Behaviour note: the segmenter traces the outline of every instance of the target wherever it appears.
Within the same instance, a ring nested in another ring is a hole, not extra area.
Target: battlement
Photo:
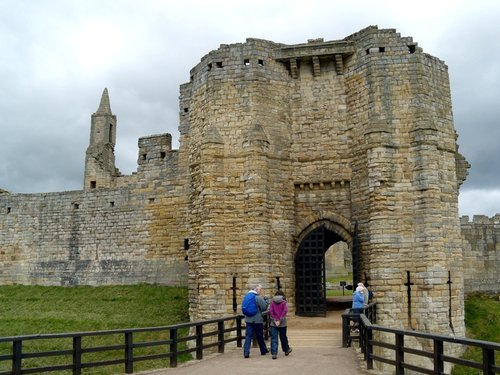
[[[473,215],[472,219],[471,220],[469,216],[465,215],[461,217],[460,218],[460,222],[462,227],[470,225],[493,225],[500,226],[500,214],[498,213],[492,217],[489,217],[485,215]]]

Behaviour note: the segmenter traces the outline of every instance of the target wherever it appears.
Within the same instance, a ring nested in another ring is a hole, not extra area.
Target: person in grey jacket
[[[255,333],[260,350],[261,355],[266,355],[269,351],[266,345],[263,334],[263,325],[264,321],[262,313],[268,309],[268,304],[265,299],[261,296],[262,286],[259,284],[247,293],[255,293],[255,301],[258,307],[258,311],[255,315],[251,316],[245,316],[246,330],[244,346],[243,350],[244,358],[249,358],[253,334]]]

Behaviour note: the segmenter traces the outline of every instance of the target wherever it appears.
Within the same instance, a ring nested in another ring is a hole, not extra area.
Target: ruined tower
[[[96,112],[92,114],[91,119],[90,141],[86,153],[84,183],[84,189],[87,190],[98,188],[108,188],[112,186],[113,178],[120,174],[115,165],[115,160],[114,149],[116,141],[116,116],[112,114],[110,104],[109,97],[107,89],[104,89],[99,106]]]

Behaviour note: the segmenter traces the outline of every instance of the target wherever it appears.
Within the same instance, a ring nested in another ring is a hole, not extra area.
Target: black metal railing
[[[349,347],[353,340],[360,340],[360,314],[351,312],[352,309],[346,309],[342,316],[342,343],[343,347]],[[376,323],[376,302],[373,302],[363,309],[363,313],[371,322]]]
[[[83,369],[106,366],[122,365],[125,373],[129,374],[134,372],[134,364],[141,361],[164,359],[168,358],[170,367],[176,367],[181,356],[190,353],[195,353],[195,359],[202,359],[204,351],[209,348],[217,349],[218,353],[224,353],[225,345],[235,341],[238,347],[242,347],[243,333],[243,319],[241,315],[169,326],[157,327],[71,333],[30,335],[26,336],[0,337],[0,345],[3,349],[0,353],[0,375],[15,375],[40,373],[52,371],[65,371],[74,374],[81,374]],[[34,343],[41,340],[52,340],[57,349],[48,351],[36,350]],[[146,332],[159,332],[165,337],[154,341],[139,341],[135,338]],[[92,339],[98,336],[109,336],[110,340],[116,341],[109,345],[96,345],[92,343]],[[33,359],[45,359],[52,358],[50,364],[43,366],[26,364]],[[103,360],[91,360],[85,358],[91,353],[109,353]],[[155,347],[161,348],[152,354],[140,353],[141,349]],[[65,339],[69,344],[63,348],[59,348],[61,339]],[[10,350],[5,350],[5,346],[9,347],[10,343]],[[168,367],[166,362],[162,367]]]
[[[396,375],[404,375],[406,370],[424,374],[444,374],[445,364],[462,366],[467,368],[479,370],[479,373],[486,375],[500,374],[500,367],[495,362],[495,356],[500,357],[500,344],[486,341],[432,334],[415,331],[389,328],[374,324],[374,320],[370,321],[369,314],[353,314],[348,308],[342,316],[343,322],[343,347],[349,346],[353,340],[359,340],[360,347],[367,365],[367,369],[373,369],[373,365],[376,361],[394,366]],[[482,357],[481,361],[475,361],[456,357],[451,353],[462,353],[464,348],[476,347],[481,349]],[[416,349],[405,343],[405,338],[414,337],[424,342],[428,340],[426,346],[433,350]],[[373,352],[376,347],[391,351],[393,355],[377,355]],[[410,354],[413,359],[412,364],[405,360],[405,353]],[[422,365],[426,359],[431,365],[427,367],[420,365],[415,365],[415,361]],[[359,332],[352,331],[352,327],[357,325],[352,322],[357,322]],[[414,359],[419,357],[423,357],[418,362]]]

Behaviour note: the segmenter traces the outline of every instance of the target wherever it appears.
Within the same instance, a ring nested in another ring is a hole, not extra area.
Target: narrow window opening
[[[156,198],[149,198],[148,201],[150,203],[154,203],[155,199]]]
[[[194,81],[194,77],[192,74],[190,77],[190,82],[193,82]]]
[[[160,152],[160,157],[163,159],[165,159],[166,156],[166,152],[162,152],[164,151]]]
[[[264,63],[263,59],[259,59],[258,61],[258,65],[260,66],[264,66]]]
[[[7,207],[7,212],[8,214],[11,213],[11,207]]]
[[[411,54],[415,53],[416,48],[415,45],[409,45],[408,47],[410,55]]]
[[[218,61],[220,62],[216,62],[217,69],[218,68],[222,68],[223,66],[223,65],[222,61]]]
[[[110,207],[114,207],[115,206],[115,202],[114,201],[110,201]]]
[[[73,203],[73,208],[75,209],[79,209],[79,204],[77,203]]]
[[[189,110],[188,107],[185,107],[184,109],[184,113],[188,113]]]
[[[208,66],[208,70],[209,72],[212,68],[212,63],[209,63]]]
[[[244,64],[245,66],[249,66],[250,64],[250,60],[248,59],[244,59]]]
[[[142,155],[142,160],[146,160],[147,154],[145,153],[143,154]]]
[[[109,125],[108,134],[108,140],[111,144],[113,140],[112,133],[113,135],[113,124],[111,124]]]
[[[369,55],[370,53],[370,49],[366,49],[366,55]]]
[[[187,252],[189,249],[189,239],[184,239],[184,248]],[[184,260],[187,261],[188,259],[188,254],[186,254]]]
[[[383,53],[384,51],[385,53],[385,47],[379,47],[379,52]]]
[[[91,189],[95,189],[96,187],[96,181],[90,181],[90,187]]]

